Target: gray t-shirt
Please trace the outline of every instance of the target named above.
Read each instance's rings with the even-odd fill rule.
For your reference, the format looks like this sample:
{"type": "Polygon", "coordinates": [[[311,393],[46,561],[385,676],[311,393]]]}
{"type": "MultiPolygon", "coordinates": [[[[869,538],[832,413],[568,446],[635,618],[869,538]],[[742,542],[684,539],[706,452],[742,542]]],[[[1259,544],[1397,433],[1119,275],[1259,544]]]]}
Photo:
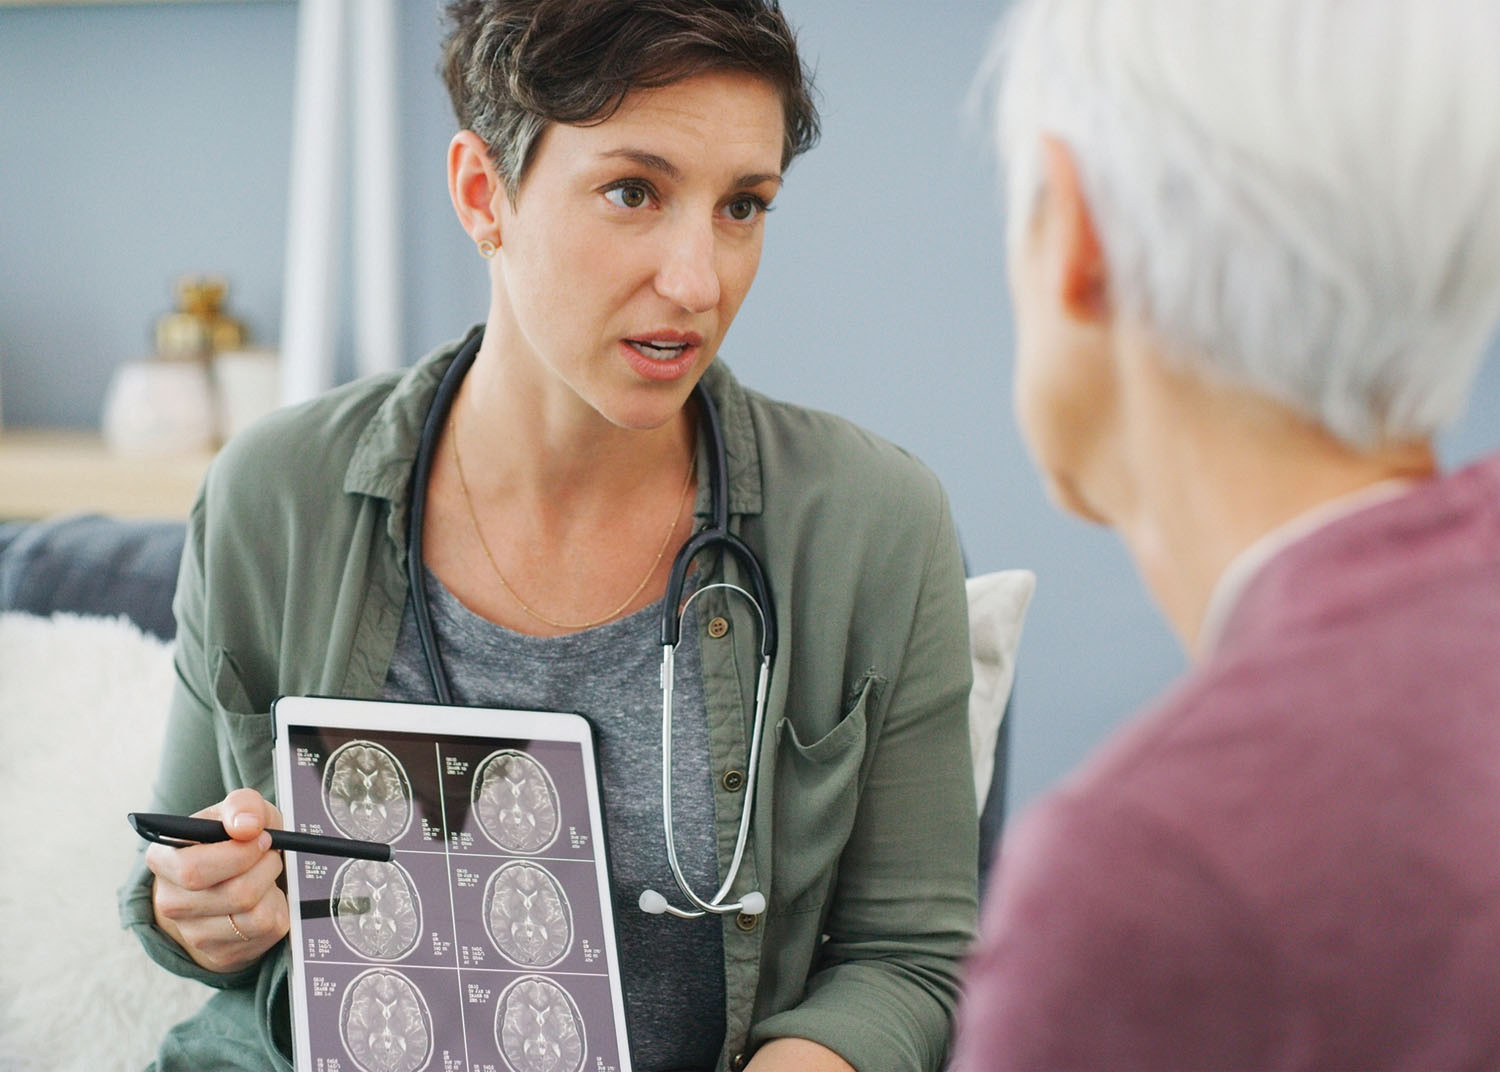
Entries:
{"type": "MultiPolygon", "coordinates": [[[[673,904],[684,904],[667,863],[662,820],[661,779],[660,602],[606,625],[547,639],[513,632],[470,612],[429,570],[427,580],[433,630],[455,704],[578,713],[593,724],[599,756],[611,878],[633,1066],[642,1070],[712,1069],[717,1059],[725,1032],[725,998],[721,922],[715,915],[689,920],[643,914],[636,903],[643,888],[659,889],[673,904]]],[[[712,786],[698,634],[690,607],[676,656],[673,753],[674,829],[680,866],[701,896],[717,889],[712,786]]],[[[409,600],[384,688],[385,699],[419,702],[436,701],[409,600]]]]}

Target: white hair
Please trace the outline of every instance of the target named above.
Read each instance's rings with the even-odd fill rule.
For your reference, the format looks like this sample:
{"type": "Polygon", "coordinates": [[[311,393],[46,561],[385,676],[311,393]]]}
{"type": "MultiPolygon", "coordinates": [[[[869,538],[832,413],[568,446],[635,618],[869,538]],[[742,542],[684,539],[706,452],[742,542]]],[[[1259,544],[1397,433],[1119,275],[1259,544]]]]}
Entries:
{"type": "Polygon", "coordinates": [[[1113,307],[1147,327],[1169,353],[1200,371],[1287,403],[1351,445],[1427,437],[1458,416],[1500,311],[1500,0],[1019,0],[1003,24],[988,66],[999,82],[998,135],[1007,173],[1010,242],[1013,248],[1032,218],[1041,184],[1040,151],[1044,134],[1060,139],[1073,155],[1108,264],[1113,307]]]}

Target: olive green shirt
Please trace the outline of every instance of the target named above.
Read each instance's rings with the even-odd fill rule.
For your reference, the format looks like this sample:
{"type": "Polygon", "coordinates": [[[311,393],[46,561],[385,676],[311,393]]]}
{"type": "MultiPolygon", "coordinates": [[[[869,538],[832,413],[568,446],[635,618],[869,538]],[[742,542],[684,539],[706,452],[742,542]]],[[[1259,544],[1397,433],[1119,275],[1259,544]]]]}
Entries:
{"type": "MultiPolygon", "coordinates": [[[[720,410],[728,453],[730,525],[764,561],[781,640],[770,683],[751,836],[739,888],[763,891],[769,907],[761,917],[724,917],[727,1032],[718,1067],[733,1070],[768,1039],[792,1035],[821,1042],[863,1072],[938,1069],[946,1056],[960,960],[971,944],[976,912],[977,824],[966,722],[970,677],[965,593],[960,556],[945,494],[929,470],[898,449],[836,417],[772,401],[741,387],[720,362],[703,377],[720,410]]],[[[460,345],[455,342],[400,373],[366,379],[274,415],[224,447],[192,511],[176,599],[178,676],[152,810],[191,813],[245,785],[273,798],[270,705],[281,694],[380,696],[408,595],[404,565],[409,486],[421,428],[439,380],[460,345]]],[[[158,1069],[289,1068],[286,943],[240,974],[217,975],[199,967],[153,923],[150,874],[140,863],[121,893],[121,915],[160,965],[221,988],[199,1015],[175,1029],[163,1043],[158,1069]]],[[[744,767],[753,709],[758,633],[746,603],[714,589],[701,596],[699,622],[727,618],[729,632],[700,640],[711,754],[716,774],[744,767]]],[[[737,778],[713,781],[721,872],[732,854],[742,800],[737,778]]],[[[710,579],[739,580],[735,563],[704,558],[710,579]]],[[[698,525],[706,524],[711,506],[704,488],[696,501],[698,525]]]]}

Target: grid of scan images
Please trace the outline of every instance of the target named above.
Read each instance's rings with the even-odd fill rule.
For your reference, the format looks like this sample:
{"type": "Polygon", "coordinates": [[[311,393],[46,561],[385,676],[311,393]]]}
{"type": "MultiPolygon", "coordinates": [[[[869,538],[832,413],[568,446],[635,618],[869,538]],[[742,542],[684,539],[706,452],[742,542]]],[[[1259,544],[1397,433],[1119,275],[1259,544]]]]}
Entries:
{"type": "Polygon", "coordinates": [[[293,814],[297,830],[392,843],[395,859],[387,863],[297,854],[287,865],[295,868],[300,909],[300,967],[313,1072],[613,1072],[628,1065],[617,1030],[601,892],[602,865],[586,801],[583,748],[574,741],[498,740],[292,726],[289,735],[293,814]]]}

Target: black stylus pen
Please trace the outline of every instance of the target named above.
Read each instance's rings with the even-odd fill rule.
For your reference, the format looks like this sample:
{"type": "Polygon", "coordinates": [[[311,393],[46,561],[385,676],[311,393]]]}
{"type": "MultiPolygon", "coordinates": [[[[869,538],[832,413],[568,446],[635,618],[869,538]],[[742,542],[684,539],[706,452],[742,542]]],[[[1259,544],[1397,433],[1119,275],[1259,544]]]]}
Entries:
{"type": "MultiPolygon", "coordinates": [[[[127,819],[142,838],[175,847],[183,847],[189,844],[228,841],[230,836],[220,821],[158,813],[129,813],[127,819]]],[[[386,843],[302,833],[277,829],[267,829],[273,849],[311,854],[390,862],[393,857],[392,847],[386,843]]]]}

